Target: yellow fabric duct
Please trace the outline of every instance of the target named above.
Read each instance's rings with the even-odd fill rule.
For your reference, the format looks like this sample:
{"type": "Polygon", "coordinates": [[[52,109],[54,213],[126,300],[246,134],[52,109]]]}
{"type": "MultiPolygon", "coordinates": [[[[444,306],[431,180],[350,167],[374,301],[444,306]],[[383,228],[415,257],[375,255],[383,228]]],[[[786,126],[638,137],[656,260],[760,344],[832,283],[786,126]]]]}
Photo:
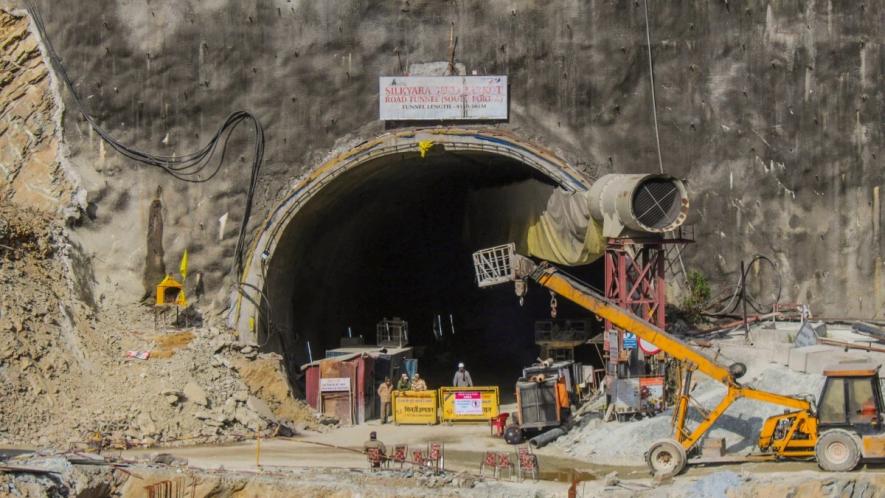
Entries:
{"type": "Polygon", "coordinates": [[[548,200],[546,208],[535,221],[528,226],[525,236],[525,244],[530,255],[559,264],[573,266],[589,264],[602,255],[605,249],[605,242],[600,225],[590,215],[589,206],[583,193],[572,194],[556,189],[548,200]]]}
{"type": "Polygon", "coordinates": [[[570,193],[537,181],[529,180],[505,186],[479,190],[470,196],[466,227],[469,240],[480,241],[483,247],[502,243],[515,242],[519,251],[560,265],[577,266],[591,263],[604,253],[605,243],[600,224],[592,219],[585,193],[570,193]]]}

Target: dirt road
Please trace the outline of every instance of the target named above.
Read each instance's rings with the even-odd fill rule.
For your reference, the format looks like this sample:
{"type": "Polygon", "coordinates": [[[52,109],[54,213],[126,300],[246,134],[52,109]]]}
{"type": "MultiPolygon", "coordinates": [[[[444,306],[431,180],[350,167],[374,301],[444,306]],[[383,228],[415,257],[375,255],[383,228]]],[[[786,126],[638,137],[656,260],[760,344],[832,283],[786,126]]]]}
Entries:
{"type": "MultiPolygon", "coordinates": [[[[376,423],[345,427],[323,434],[312,433],[290,438],[280,438],[261,441],[259,457],[255,440],[231,445],[157,449],[137,449],[124,452],[124,456],[132,458],[160,451],[187,458],[190,465],[207,469],[225,468],[231,470],[255,471],[257,455],[263,468],[285,467],[328,468],[367,468],[367,463],[364,455],[358,452],[371,431],[376,431],[380,440],[390,447],[396,444],[407,444],[411,448],[425,448],[430,441],[445,444],[445,467],[450,470],[478,473],[480,462],[485,451],[514,452],[514,447],[506,444],[502,439],[491,437],[487,425],[396,426],[391,424],[383,425],[376,423]]],[[[645,466],[614,466],[593,464],[580,460],[563,456],[557,449],[549,447],[534,451],[538,456],[543,480],[570,482],[573,476],[583,481],[599,479],[616,470],[620,479],[644,480],[650,477],[645,466]]],[[[735,464],[703,467],[690,467],[684,475],[697,477],[725,469],[763,473],[808,470],[815,470],[817,466],[809,462],[779,462],[735,464]]]]}
{"type": "MultiPolygon", "coordinates": [[[[260,457],[257,453],[258,445],[255,440],[233,445],[159,449],[138,449],[125,452],[124,456],[131,458],[160,451],[187,458],[190,465],[208,469],[223,468],[233,470],[256,470],[256,456],[259,456],[261,467],[330,467],[363,468],[367,466],[366,459],[361,450],[371,431],[377,431],[379,439],[390,448],[395,444],[407,444],[411,448],[425,449],[429,442],[443,443],[445,452],[445,466],[448,470],[478,472],[480,462],[485,451],[514,452],[514,447],[506,444],[502,439],[491,437],[487,425],[459,425],[413,426],[371,423],[358,426],[346,427],[322,434],[315,433],[289,438],[262,440],[260,444],[260,457]]],[[[614,471],[623,476],[648,474],[643,467],[620,467],[596,465],[560,456],[553,450],[542,449],[537,451],[544,479],[568,481],[570,473],[577,472],[584,480],[614,471]]]]}

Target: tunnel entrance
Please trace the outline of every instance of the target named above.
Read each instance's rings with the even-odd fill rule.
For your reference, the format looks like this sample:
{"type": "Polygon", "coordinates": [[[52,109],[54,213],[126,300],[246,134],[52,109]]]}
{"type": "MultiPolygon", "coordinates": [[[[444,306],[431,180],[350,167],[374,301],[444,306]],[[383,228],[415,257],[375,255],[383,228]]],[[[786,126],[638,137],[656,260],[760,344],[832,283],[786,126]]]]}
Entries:
{"type": "MultiPolygon", "coordinates": [[[[376,324],[384,318],[398,317],[409,322],[410,342],[419,361],[418,370],[432,388],[450,384],[458,362],[465,362],[476,385],[501,385],[502,401],[512,400],[513,385],[522,368],[535,360],[540,352],[534,341],[535,320],[550,320],[550,294],[534,287],[522,307],[511,289],[478,289],[474,281],[471,253],[481,248],[515,240],[521,227],[517,221],[527,222],[556,188],[564,186],[562,180],[516,157],[480,150],[452,150],[446,147],[433,147],[423,153],[414,149],[372,158],[320,184],[319,188],[290,216],[275,236],[276,242],[261,261],[264,295],[254,319],[258,345],[282,354],[294,384],[298,385],[301,364],[324,357],[326,351],[340,346],[342,337],[363,337],[366,344],[376,344],[376,324]]],[[[597,287],[602,287],[602,260],[569,271],[597,287]]],[[[557,319],[587,319],[590,314],[560,298],[557,319]]],[[[599,360],[588,356],[584,362],[600,364],[599,360]]]]}

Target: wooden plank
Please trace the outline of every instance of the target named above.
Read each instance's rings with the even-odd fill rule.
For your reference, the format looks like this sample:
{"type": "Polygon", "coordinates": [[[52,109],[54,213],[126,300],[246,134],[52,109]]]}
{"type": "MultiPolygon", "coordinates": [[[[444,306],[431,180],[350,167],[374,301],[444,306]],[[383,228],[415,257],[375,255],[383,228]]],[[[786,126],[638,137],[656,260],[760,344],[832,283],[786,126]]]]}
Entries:
{"type": "Polygon", "coordinates": [[[864,350],[864,351],[885,353],[885,348],[867,345],[852,343],[824,338],[817,338],[817,342],[822,344],[843,347],[849,349],[864,350]]]}
{"type": "Polygon", "coordinates": [[[11,473],[26,473],[38,475],[59,474],[60,472],[49,470],[50,469],[31,467],[9,466],[0,466],[0,472],[11,473]]]}

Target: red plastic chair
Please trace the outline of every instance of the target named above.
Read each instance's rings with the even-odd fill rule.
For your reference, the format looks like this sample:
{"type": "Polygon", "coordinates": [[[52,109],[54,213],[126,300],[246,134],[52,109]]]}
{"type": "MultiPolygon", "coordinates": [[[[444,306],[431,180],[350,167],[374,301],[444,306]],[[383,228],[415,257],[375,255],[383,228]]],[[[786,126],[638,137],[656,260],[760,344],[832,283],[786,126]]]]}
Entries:
{"type": "Polygon", "coordinates": [[[502,478],[502,470],[507,469],[509,473],[508,477],[512,480],[514,475],[514,467],[509,455],[505,453],[498,454],[497,466],[497,470],[498,478],[502,478]]]}
{"type": "Polygon", "coordinates": [[[425,456],[421,450],[413,450],[412,455],[412,463],[420,467],[425,465],[425,456]]]}
{"type": "Polygon", "coordinates": [[[489,451],[485,453],[485,454],[481,462],[479,472],[482,477],[484,474],[484,469],[491,467],[493,474],[493,476],[497,476],[497,453],[489,451]]]}
{"type": "Polygon", "coordinates": [[[489,420],[490,426],[491,435],[499,437],[503,436],[504,431],[507,424],[507,420],[510,414],[505,412],[498,415],[499,416],[494,417],[489,420]]]}
{"type": "Polygon", "coordinates": [[[427,458],[427,463],[436,471],[441,471],[444,467],[444,445],[441,443],[432,442],[428,443],[427,458]]]}
{"type": "Polygon", "coordinates": [[[533,481],[537,481],[539,468],[537,457],[531,452],[531,448],[527,446],[517,447],[517,455],[519,464],[518,471],[518,475],[520,479],[524,479],[526,473],[531,474],[533,481]]]}
{"type": "Polygon", "coordinates": [[[407,457],[408,449],[407,445],[401,444],[394,446],[393,452],[390,460],[394,463],[399,463],[401,469],[402,469],[407,457]]]}

